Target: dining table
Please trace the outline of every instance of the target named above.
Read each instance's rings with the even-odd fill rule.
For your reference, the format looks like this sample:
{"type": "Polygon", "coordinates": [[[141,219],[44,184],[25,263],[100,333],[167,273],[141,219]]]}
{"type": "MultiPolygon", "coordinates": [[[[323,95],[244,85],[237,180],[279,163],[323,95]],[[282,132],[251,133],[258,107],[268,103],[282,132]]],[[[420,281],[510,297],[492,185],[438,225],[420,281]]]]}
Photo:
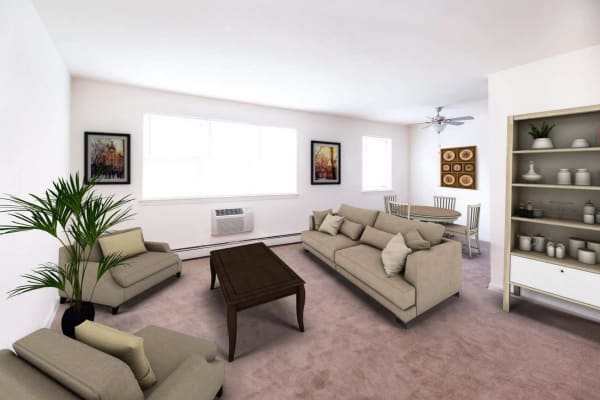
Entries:
{"type": "MultiPolygon", "coordinates": [[[[424,205],[414,205],[410,204],[410,219],[426,222],[443,223],[450,224],[457,220],[462,214],[455,210],[424,205]]],[[[402,203],[394,202],[390,201],[389,204],[401,205],[402,203]]],[[[398,216],[406,218],[406,214],[402,215],[401,211],[398,216]]]]}

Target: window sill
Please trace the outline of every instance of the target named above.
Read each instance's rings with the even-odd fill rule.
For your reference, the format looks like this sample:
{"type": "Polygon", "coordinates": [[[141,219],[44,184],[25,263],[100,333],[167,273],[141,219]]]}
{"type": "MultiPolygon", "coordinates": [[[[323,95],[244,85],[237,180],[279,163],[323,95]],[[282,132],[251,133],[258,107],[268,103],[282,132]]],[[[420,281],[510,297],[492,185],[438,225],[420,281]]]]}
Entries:
{"type": "Polygon", "coordinates": [[[264,195],[229,196],[209,197],[199,197],[165,198],[159,198],[153,199],[151,198],[139,200],[138,203],[143,206],[152,206],[176,204],[190,204],[213,203],[231,202],[250,201],[264,201],[275,200],[294,199],[298,199],[300,195],[296,194],[286,194],[264,195]]]}
{"type": "Polygon", "coordinates": [[[393,189],[374,189],[372,190],[363,190],[360,192],[365,193],[388,193],[393,192],[393,189]]]}

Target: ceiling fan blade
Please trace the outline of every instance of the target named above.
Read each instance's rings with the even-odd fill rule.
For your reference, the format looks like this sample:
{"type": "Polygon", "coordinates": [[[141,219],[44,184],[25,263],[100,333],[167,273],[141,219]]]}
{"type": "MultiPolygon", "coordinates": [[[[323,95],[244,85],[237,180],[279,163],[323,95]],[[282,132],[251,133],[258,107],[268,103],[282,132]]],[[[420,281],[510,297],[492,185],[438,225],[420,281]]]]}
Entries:
{"type": "Polygon", "coordinates": [[[462,116],[464,117],[447,118],[446,121],[455,121],[468,120],[472,120],[475,118],[472,116],[462,116]]]}
{"type": "Polygon", "coordinates": [[[443,123],[450,125],[459,126],[464,124],[464,122],[453,121],[449,120],[445,120],[445,122],[443,123]]]}
{"type": "Polygon", "coordinates": [[[430,123],[424,123],[424,126],[421,127],[421,129],[425,129],[430,127],[433,125],[430,123]]]}

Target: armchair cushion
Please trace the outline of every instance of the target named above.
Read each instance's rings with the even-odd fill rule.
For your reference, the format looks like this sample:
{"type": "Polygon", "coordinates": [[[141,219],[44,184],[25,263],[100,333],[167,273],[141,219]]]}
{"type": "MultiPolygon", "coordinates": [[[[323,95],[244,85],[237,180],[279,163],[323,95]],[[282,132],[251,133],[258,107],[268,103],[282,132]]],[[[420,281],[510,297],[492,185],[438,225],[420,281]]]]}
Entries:
{"type": "Polygon", "coordinates": [[[103,255],[106,255],[114,253],[119,253],[124,257],[131,257],[146,252],[147,250],[144,243],[141,229],[137,228],[135,229],[127,230],[112,234],[105,235],[98,238],[98,242],[101,248],[103,255]]]}
{"type": "Polygon", "coordinates": [[[179,257],[173,253],[155,252],[149,251],[126,260],[124,264],[111,269],[110,272],[114,280],[122,287],[129,287],[160,271],[180,262],[179,257]]]}

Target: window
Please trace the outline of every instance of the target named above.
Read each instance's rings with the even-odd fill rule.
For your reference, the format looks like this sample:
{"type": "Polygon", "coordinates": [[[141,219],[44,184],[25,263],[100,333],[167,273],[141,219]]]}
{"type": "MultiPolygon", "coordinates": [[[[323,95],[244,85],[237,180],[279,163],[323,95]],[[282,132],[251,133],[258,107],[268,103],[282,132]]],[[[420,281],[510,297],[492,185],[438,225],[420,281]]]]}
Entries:
{"type": "Polygon", "coordinates": [[[295,129],[252,125],[241,123],[214,121],[188,117],[181,117],[147,114],[145,118],[143,172],[143,199],[163,199],[297,194],[297,141],[295,129]]]}
{"type": "Polygon", "coordinates": [[[392,141],[390,138],[363,136],[362,181],[362,191],[383,191],[392,190],[392,149],[391,151],[392,141]]]}

